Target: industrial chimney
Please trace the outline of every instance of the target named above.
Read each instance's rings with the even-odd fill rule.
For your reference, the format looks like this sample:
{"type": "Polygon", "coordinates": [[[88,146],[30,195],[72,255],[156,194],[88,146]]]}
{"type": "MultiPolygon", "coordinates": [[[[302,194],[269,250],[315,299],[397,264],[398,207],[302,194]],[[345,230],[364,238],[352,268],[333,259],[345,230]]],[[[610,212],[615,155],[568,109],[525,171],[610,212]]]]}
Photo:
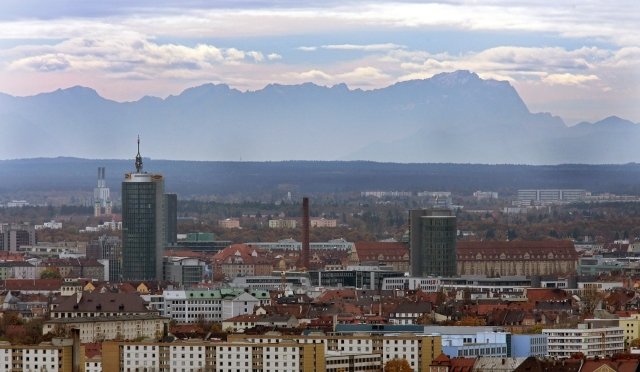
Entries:
{"type": "Polygon", "coordinates": [[[308,270],[310,266],[309,264],[310,250],[310,244],[309,239],[310,232],[309,201],[309,197],[303,197],[303,209],[302,232],[303,236],[302,238],[301,261],[300,259],[301,264],[304,268],[308,270]]]}

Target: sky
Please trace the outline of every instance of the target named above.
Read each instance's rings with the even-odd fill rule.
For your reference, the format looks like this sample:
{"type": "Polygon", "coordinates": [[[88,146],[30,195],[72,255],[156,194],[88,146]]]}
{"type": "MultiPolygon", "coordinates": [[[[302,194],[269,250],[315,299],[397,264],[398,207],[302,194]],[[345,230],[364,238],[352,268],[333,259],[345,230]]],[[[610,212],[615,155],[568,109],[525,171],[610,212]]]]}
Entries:
{"type": "Polygon", "coordinates": [[[532,112],[549,112],[563,118],[568,126],[583,121],[597,121],[613,114],[640,123],[640,0],[582,1],[492,0],[394,1],[229,0],[219,1],[172,0],[0,0],[0,92],[18,96],[26,96],[78,85],[94,88],[103,97],[118,101],[134,101],[146,96],[165,97],[178,94],[186,88],[208,83],[224,83],[241,90],[258,90],[271,83],[292,84],[311,82],[326,86],[345,83],[352,89],[377,89],[400,81],[428,78],[438,73],[464,69],[478,73],[483,78],[509,81],[517,90],[532,112]]]}

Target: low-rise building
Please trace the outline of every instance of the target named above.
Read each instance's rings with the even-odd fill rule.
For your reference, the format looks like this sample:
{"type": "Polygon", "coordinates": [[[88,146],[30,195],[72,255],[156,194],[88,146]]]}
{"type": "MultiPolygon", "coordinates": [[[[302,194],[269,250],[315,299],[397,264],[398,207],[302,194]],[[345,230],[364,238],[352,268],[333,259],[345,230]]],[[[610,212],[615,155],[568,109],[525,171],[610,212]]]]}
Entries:
{"type": "Polygon", "coordinates": [[[56,319],[63,318],[87,318],[116,316],[153,314],[158,315],[158,311],[152,311],[147,308],[147,303],[136,293],[83,292],[68,296],[63,296],[56,299],[52,302],[51,318],[56,319]]]}
{"type": "Polygon", "coordinates": [[[43,326],[43,335],[53,332],[63,331],[68,332],[72,329],[79,329],[80,341],[84,343],[101,342],[107,340],[133,340],[139,338],[149,338],[156,339],[161,337],[165,326],[169,325],[169,319],[155,314],[141,314],[137,315],[108,316],[92,317],[60,318],[46,321],[43,326]]]}
{"type": "Polygon", "coordinates": [[[269,220],[268,223],[269,228],[278,229],[295,229],[297,225],[297,221],[294,219],[276,219],[274,220],[269,220]]]}
{"type": "Polygon", "coordinates": [[[229,229],[236,228],[240,228],[240,220],[237,218],[227,218],[222,220],[218,220],[218,226],[222,228],[229,229]]]}
{"type": "Polygon", "coordinates": [[[321,217],[323,218],[310,218],[310,227],[315,228],[335,228],[337,225],[337,220],[335,219],[328,219],[321,217]]]}
{"type": "Polygon", "coordinates": [[[494,277],[498,276],[523,275],[527,276],[536,275],[558,275],[575,273],[577,267],[578,255],[572,241],[565,240],[517,241],[459,241],[456,246],[457,264],[457,275],[482,275],[494,277]]]}
{"type": "Polygon", "coordinates": [[[161,309],[162,315],[172,319],[179,323],[195,323],[202,320],[219,322],[243,314],[252,314],[255,307],[270,304],[270,298],[267,291],[254,290],[249,293],[242,289],[234,288],[224,288],[213,290],[165,290],[161,296],[149,296],[156,301],[150,302],[150,308],[161,309]]]}

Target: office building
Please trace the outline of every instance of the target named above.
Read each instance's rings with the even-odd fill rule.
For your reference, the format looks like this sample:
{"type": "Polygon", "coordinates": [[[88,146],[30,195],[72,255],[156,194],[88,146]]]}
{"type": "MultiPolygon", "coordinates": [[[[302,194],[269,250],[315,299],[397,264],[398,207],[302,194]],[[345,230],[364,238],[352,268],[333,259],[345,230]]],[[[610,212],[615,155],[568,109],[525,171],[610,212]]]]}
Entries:
{"type": "Polygon", "coordinates": [[[122,249],[121,239],[118,237],[104,235],[93,241],[87,245],[86,256],[88,258],[92,258],[100,260],[108,260],[108,280],[113,282],[121,281],[122,249]]]}
{"type": "Polygon", "coordinates": [[[395,278],[404,276],[404,272],[400,271],[394,271],[390,266],[349,266],[345,269],[335,270],[309,270],[309,276],[312,286],[341,288],[344,287],[351,287],[359,289],[381,290],[384,278],[395,278]]]}
{"type": "Polygon", "coordinates": [[[177,194],[169,193],[165,194],[166,228],[166,245],[173,246],[177,245],[177,194]]]}
{"type": "Polygon", "coordinates": [[[125,179],[122,183],[122,217],[123,221],[122,240],[122,274],[123,280],[134,281],[162,280],[163,276],[162,267],[163,263],[162,259],[165,246],[166,232],[166,218],[164,188],[164,177],[160,174],[154,174],[143,172],[143,164],[139,149],[140,142],[138,138],[138,150],[135,163],[136,171],[125,175],[125,179]]]}
{"type": "Polygon", "coordinates": [[[21,246],[27,245],[31,246],[36,244],[36,238],[34,226],[27,223],[21,224],[0,224],[0,250],[13,252],[17,252],[21,246]]]}
{"type": "Polygon", "coordinates": [[[582,189],[526,189],[524,190],[518,190],[517,197],[517,204],[521,206],[533,206],[557,204],[576,202],[586,200],[587,196],[590,196],[590,193],[582,189]]]}
{"type": "Polygon", "coordinates": [[[410,237],[411,275],[419,277],[436,276],[456,276],[456,217],[450,209],[422,209],[422,210],[409,210],[410,237]]]}

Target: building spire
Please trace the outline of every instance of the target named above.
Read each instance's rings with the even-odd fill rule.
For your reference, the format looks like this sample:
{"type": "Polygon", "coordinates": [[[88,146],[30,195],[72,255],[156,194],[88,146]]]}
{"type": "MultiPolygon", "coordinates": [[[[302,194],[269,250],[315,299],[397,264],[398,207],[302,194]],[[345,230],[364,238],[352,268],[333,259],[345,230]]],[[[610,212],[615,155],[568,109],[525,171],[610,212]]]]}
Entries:
{"type": "Polygon", "coordinates": [[[135,165],[137,173],[139,173],[142,171],[143,165],[142,158],[140,154],[140,139],[138,134],[137,144],[138,148],[138,151],[136,156],[135,165]]]}

